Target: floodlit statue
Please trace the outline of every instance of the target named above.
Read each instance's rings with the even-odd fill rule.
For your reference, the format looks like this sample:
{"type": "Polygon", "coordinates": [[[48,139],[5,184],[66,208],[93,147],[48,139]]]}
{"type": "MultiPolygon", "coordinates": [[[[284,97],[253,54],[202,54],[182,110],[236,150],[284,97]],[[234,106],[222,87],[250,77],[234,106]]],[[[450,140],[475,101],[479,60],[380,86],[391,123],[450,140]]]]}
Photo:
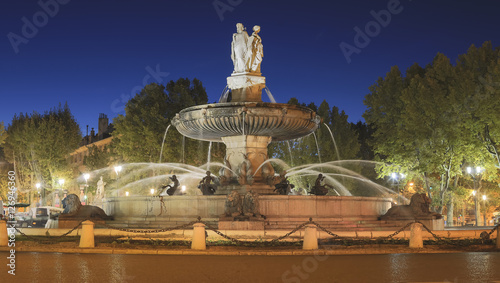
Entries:
{"type": "Polygon", "coordinates": [[[229,194],[227,195],[225,203],[225,210],[224,215],[227,216],[231,216],[233,217],[238,216],[242,214],[242,199],[239,193],[235,190],[234,190],[229,194]]]}
{"type": "MultiPolygon", "coordinates": [[[[169,196],[174,195],[180,184],[175,174],[170,177],[171,181],[172,179],[173,185],[162,186],[163,192],[167,191],[166,192],[169,196]]],[[[161,194],[160,192],[159,196],[161,194]]]]}
{"type": "Polygon", "coordinates": [[[247,56],[247,71],[252,72],[261,73],[260,68],[261,63],[263,58],[263,47],[261,38],[258,34],[260,31],[260,26],[257,25],[253,27],[253,32],[252,36],[248,39],[247,56]]]}
{"type": "Polygon", "coordinates": [[[416,193],[411,197],[409,205],[397,205],[389,209],[386,214],[380,217],[380,219],[385,220],[396,220],[429,219],[441,219],[443,215],[430,211],[430,207],[431,201],[429,197],[424,193],[416,193]]]}
{"type": "Polygon", "coordinates": [[[60,220],[66,218],[76,218],[80,219],[93,218],[99,218],[103,220],[112,220],[113,218],[112,216],[108,216],[102,209],[96,206],[86,205],[82,205],[78,196],[74,194],[70,194],[65,198],[64,198],[62,202],[64,210],[60,215],[60,220]]]}
{"type": "Polygon", "coordinates": [[[237,29],[237,33],[234,33],[231,48],[231,58],[233,62],[234,66],[234,73],[242,73],[247,72],[247,66],[246,61],[248,48],[247,47],[248,39],[249,37],[242,23],[237,23],[236,25],[237,29]]]}
{"type": "Polygon", "coordinates": [[[325,184],[323,185],[321,184],[322,182],[325,178],[326,177],[321,174],[319,174],[315,182],[315,184],[312,188],[310,192],[310,194],[319,195],[326,195],[328,192],[328,188],[334,189],[333,188],[331,185],[325,184]]]}
{"type": "Polygon", "coordinates": [[[203,195],[212,195],[215,193],[216,189],[215,185],[211,183],[214,182],[215,182],[215,178],[211,176],[211,172],[210,171],[206,171],[206,175],[207,174],[199,183],[198,188],[202,191],[203,195]]]}
{"type": "MultiPolygon", "coordinates": [[[[280,179],[279,183],[275,184],[275,188],[274,191],[278,192],[278,194],[282,195],[286,195],[290,194],[291,190],[295,187],[292,183],[291,185],[289,181],[287,178],[284,174],[280,174],[280,179]]],[[[286,175],[286,171],[284,171],[285,173],[286,175]]]]}
{"type": "Polygon", "coordinates": [[[243,213],[245,216],[256,217],[260,217],[260,209],[258,195],[257,193],[251,190],[251,191],[247,192],[244,197],[243,200],[243,213]]]}
{"type": "Polygon", "coordinates": [[[100,175],[100,179],[97,183],[96,198],[96,200],[102,199],[104,196],[104,187],[106,184],[107,183],[103,181],[103,177],[101,176],[100,175]]]}

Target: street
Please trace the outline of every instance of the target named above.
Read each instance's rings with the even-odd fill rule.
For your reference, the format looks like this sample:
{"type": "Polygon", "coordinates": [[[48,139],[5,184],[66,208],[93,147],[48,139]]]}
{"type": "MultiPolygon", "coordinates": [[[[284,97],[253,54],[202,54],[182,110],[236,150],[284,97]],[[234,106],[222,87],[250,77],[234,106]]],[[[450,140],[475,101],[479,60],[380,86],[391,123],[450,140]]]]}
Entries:
{"type": "Polygon", "coordinates": [[[16,263],[15,276],[8,274],[6,264],[9,253],[1,252],[1,267],[0,282],[173,282],[339,282],[500,282],[500,253],[459,253],[437,254],[398,254],[374,255],[298,256],[213,256],[125,255],[40,253],[22,252],[16,253],[16,263]]]}

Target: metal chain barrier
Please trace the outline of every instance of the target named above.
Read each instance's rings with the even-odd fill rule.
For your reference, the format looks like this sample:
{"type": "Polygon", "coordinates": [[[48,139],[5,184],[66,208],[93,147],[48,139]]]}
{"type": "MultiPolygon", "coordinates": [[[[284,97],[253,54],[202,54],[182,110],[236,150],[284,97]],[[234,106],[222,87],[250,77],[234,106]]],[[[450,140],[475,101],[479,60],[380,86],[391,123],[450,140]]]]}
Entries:
{"type": "Polygon", "coordinates": [[[53,243],[58,239],[64,237],[68,235],[79,227],[80,227],[82,223],[89,219],[84,219],[86,220],[83,220],[73,228],[67,232],[61,235],[57,236],[36,236],[36,237],[28,235],[19,230],[18,228],[14,227],[15,230],[22,235],[34,241],[38,242],[42,244],[48,244],[53,243]],[[48,238],[46,239],[41,239],[39,238],[48,238]]]}
{"type": "Polygon", "coordinates": [[[500,233],[500,227],[499,229],[500,223],[498,223],[498,224],[494,226],[488,234],[488,236],[490,236],[496,231],[494,230],[498,230],[498,233],[500,233]]]}
{"type": "Polygon", "coordinates": [[[96,223],[96,225],[110,229],[117,230],[125,232],[140,233],[147,233],[145,234],[152,233],[157,233],[170,231],[175,230],[186,230],[184,229],[191,226],[194,224],[199,222],[201,220],[196,220],[198,221],[193,221],[186,224],[168,228],[154,229],[138,229],[120,228],[114,227],[110,225],[104,223],[104,224],[100,223],[96,223]]]}

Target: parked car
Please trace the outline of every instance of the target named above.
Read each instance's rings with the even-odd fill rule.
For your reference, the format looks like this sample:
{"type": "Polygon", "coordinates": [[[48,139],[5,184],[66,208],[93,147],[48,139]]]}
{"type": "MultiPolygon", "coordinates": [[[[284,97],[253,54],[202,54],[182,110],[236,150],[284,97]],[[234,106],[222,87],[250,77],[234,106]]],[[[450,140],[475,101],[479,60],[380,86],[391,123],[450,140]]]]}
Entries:
{"type": "Polygon", "coordinates": [[[15,226],[23,228],[29,227],[44,228],[50,217],[54,218],[58,216],[63,210],[62,208],[46,206],[42,207],[38,207],[32,208],[26,213],[19,213],[16,215],[17,225],[15,226]]]}

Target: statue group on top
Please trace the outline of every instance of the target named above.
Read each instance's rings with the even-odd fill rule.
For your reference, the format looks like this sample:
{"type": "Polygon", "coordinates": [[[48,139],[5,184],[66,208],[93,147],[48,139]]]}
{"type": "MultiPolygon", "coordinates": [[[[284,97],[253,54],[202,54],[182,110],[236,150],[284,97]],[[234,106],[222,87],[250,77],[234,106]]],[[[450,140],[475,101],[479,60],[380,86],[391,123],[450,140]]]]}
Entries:
{"type": "Polygon", "coordinates": [[[260,68],[263,56],[263,47],[261,38],[258,34],[260,31],[260,26],[257,25],[253,27],[253,32],[251,36],[248,35],[242,23],[236,23],[237,32],[233,34],[233,38],[231,46],[231,56],[234,66],[234,73],[261,73],[260,68]]]}

